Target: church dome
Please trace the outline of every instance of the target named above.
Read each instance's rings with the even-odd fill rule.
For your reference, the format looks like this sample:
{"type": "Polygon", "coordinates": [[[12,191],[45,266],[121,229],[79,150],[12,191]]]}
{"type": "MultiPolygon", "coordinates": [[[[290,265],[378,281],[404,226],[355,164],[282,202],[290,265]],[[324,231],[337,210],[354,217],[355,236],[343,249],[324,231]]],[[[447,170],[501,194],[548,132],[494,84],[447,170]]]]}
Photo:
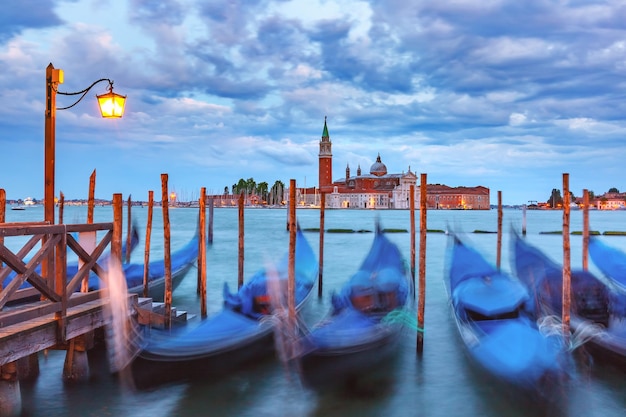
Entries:
{"type": "Polygon", "coordinates": [[[378,154],[376,161],[371,167],[370,170],[370,174],[377,176],[382,176],[387,174],[387,169],[384,163],[381,162],[380,154],[378,154]]]}

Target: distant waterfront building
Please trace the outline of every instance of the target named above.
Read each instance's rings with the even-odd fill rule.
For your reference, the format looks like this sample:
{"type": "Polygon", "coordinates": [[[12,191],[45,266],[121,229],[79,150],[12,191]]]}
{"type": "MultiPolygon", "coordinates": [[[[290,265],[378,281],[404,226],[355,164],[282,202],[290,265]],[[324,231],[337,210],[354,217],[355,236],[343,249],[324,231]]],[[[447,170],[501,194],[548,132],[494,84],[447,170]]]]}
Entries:
{"type": "MultiPolygon", "coordinates": [[[[396,173],[389,173],[379,154],[367,173],[362,172],[360,165],[357,166],[356,175],[352,175],[349,163],[346,167],[345,177],[332,181],[332,145],[325,117],[322,136],[319,145],[319,188],[297,188],[296,199],[299,205],[312,206],[320,206],[320,191],[326,194],[326,208],[392,209],[410,209],[410,188],[412,184],[415,189],[415,207],[419,210],[420,188],[417,184],[417,175],[411,171],[410,165],[406,172],[396,173]]],[[[471,187],[453,187],[437,184],[427,184],[427,208],[432,209],[463,209],[486,210],[490,209],[490,196],[489,189],[483,186],[471,187]]]]}

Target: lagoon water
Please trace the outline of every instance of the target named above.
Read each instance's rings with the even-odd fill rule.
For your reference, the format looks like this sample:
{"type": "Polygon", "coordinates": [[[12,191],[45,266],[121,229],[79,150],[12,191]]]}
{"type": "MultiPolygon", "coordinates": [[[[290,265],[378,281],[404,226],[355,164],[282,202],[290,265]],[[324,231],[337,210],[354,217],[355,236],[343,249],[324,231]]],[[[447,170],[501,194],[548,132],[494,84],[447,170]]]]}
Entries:
{"type": "MultiPolygon", "coordinates": [[[[75,385],[64,384],[61,379],[64,351],[51,351],[40,357],[40,376],[33,383],[22,383],[23,416],[182,416],[321,416],[426,416],[536,416],[540,415],[617,417],[626,415],[626,370],[589,360],[584,354],[577,355],[577,365],[560,401],[548,407],[538,405],[486,377],[471,366],[460,342],[448,303],[443,278],[447,235],[433,232],[427,234],[425,331],[423,356],[416,356],[416,332],[407,332],[397,358],[381,377],[356,387],[316,392],[301,385],[297,373],[287,372],[278,359],[269,359],[220,379],[202,382],[172,384],[143,391],[133,389],[108,372],[105,352],[95,350],[90,357],[91,377],[88,382],[75,385]]],[[[238,209],[214,209],[214,241],[207,251],[207,278],[209,315],[220,309],[223,282],[236,289],[238,268],[238,209]]],[[[313,320],[323,318],[332,293],[358,268],[373,239],[373,233],[325,233],[323,297],[314,299],[308,316],[313,320]]],[[[245,278],[267,263],[279,258],[288,250],[287,211],[279,209],[245,209],[245,278]]],[[[473,233],[477,230],[496,232],[498,211],[433,211],[428,212],[427,229],[460,232],[495,264],[498,236],[494,233],[473,233]]],[[[383,227],[410,230],[409,211],[330,210],[325,212],[325,229],[342,228],[373,231],[377,218],[383,227]]],[[[562,262],[562,235],[540,233],[562,230],[562,211],[526,211],[527,240],[544,250],[556,261],[562,262]]],[[[198,209],[170,208],[172,251],[185,244],[195,231],[198,209]]],[[[194,267],[173,294],[174,307],[198,314],[200,304],[196,294],[197,271],[194,267]]],[[[591,211],[590,228],[601,232],[626,230],[626,211],[591,211]]],[[[521,231],[523,211],[506,209],[503,216],[502,269],[510,272],[509,248],[511,228],[521,231]]],[[[151,254],[153,259],[163,257],[162,218],[159,207],[154,209],[151,254]]],[[[146,228],[147,208],[133,208],[132,219],[139,226],[141,241],[132,261],[143,262],[143,240],[146,228]]],[[[43,207],[30,207],[23,211],[7,211],[7,222],[43,220],[43,207]]],[[[299,209],[296,214],[302,228],[319,228],[319,210],[299,209]]],[[[86,218],[86,207],[65,207],[64,215],[66,223],[83,223],[86,218]]],[[[389,237],[398,244],[408,262],[410,258],[410,233],[394,233],[389,237]]],[[[572,267],[581,266],[582,237],[571,235],[572,267]]],[[[95,222],[112,221],[112,207],[96,207],[95,222]]],[[[582,231],[582,212],[572,211],[570,231],[582,231]]],[[[603,237],[610,244],[626,250],[626,236],[603,237]]],[[[306,232],[312,246],[319,254],[319,233],[306,232]]],[[[416,239],[416,258],[419,259],[419,234],[416,239]]],[[[419,229],[419,214],[417,210],[416,225],[419,229]]],[[[6,241],[9,246],[20,242],[6,241]]],[[[590,261],[590,270],[597,271],[590,261]]]]}

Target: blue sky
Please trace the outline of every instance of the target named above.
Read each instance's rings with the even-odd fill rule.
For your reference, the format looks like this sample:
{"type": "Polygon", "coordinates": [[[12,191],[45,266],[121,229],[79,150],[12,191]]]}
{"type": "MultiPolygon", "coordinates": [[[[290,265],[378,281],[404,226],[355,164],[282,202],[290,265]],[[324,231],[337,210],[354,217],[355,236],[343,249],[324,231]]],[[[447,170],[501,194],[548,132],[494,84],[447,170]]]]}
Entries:
{"type": "MultiPolygon", "coordinates": [[[[169,187],[186,199],[197,198],[201,187],[219,194],[242,178],[268,182],[296,180],[299,186],[317,186],[317,154],[325,115],[333,145],[333,177],[344,177],[346,165],[367,171],[379,152],[390,173],[410,170],[427,174],[429,183],[490,187],[493,205],[500,190],[506,205],[548,200],[552,188],[562,188],[563,173],[569,173],[571,190],[578,196],[585,187],[599,195],[612,187],[625,190],[624,165],[626,154],[626,5],[621,1],[503,1],[440,0],[436,1],[214,0],[75,0],[7,0],[0,15],[0,100],[0,188],[6,189],[7,199],[44,198],[43,151],[45,68],[50,63],[64,71],[65,81],[58,90],[68,92],[80,91],[99,78],[113,78],[116,92],[129,96],[125,116],[115,121],[100,119],[94,95],[106,92],[106,83],[98,84],[77,107],[57,112],[56,139],[56,195],[62,190],[66,199],[87,198],[91,171],[97,170],[96,197],[110,199],[115,192],[145,201],[151,189],[160,200],[161,173],[169,174],[169,187]]],[[[58,107],[72,103],[59,95],[58,107]]]]}

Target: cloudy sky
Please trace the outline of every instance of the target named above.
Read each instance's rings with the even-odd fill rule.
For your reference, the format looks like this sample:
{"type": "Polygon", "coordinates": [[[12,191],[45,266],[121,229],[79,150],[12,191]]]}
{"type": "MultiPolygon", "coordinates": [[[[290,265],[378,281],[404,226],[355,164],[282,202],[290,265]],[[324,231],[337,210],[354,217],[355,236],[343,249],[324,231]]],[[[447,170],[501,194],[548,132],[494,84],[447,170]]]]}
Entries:
{"type": "MultiPolygon", "coordinates": [[[[547,201],[553,188],[562,188],[563,173],[569,173],[571,190],[579,196],[585,188],[600,194],[612,187],[626,190],[624,163],[626,156],[626,4],[622,1],[567,0],[503,1],[442,0],[434,1],[230,0],[6,0],[0,15],[0,156],[0,188],[6,189],[7,199],[44,198],[43,153],[45,70],[49,62],[64,71],[65,80],[58,91],[73,92],[82,90],[101,77],[113,79],[116,92],[129,96],[125,117],[113,121],[100,118],[94,96],[106,91],[107,83],[99,83],[79,105],[56,113],[56,194],[62,190],[66,199],[87,198],[91,172],[96,169],[96,197],[111,199],[114,192],[145,201],[150,189],[160,201],[161,173],[169,174],[169,187],[188,199],[197,198],[201,187],[218,194],[242,178],[268,182],[296,180],[299,186],[317,186],[317,159],[325,115],[333,145],[334,179],[344,177],[346,165],[367,171],[379,153],[391,174],[408,170],[427,174],[428,183],[490,187],[493,205],[500,190],[505,204],[524,204],[530,200],[547,201]]],[[[58,108],[72,104],[71,97],[58,96],[58,108]]]]}

